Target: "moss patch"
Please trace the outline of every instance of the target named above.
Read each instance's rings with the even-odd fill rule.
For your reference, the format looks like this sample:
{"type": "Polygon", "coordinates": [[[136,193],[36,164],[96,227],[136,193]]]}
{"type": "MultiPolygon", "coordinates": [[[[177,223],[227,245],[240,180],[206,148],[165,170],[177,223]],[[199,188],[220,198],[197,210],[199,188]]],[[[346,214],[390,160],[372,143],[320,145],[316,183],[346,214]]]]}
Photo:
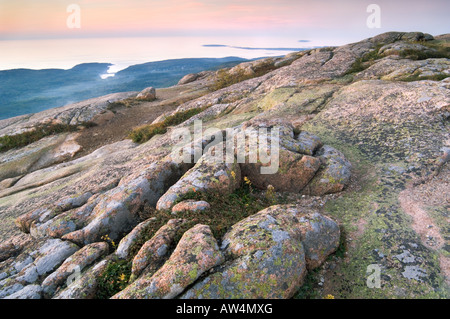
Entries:
{"type": "MultiPolygon", "coordinates": [[[[410,217],[402,210],[397,198],[410,176],[407,170],[394,170],[384,156],[371,156],[364,151],[365,144],[356,144],[354,139],[336,138],[336,131],[316,124],[310,124],[307,130],[317,135],[326,143],[337,147],[353,164],[353,182],[349,189],[338,198],[328,200],[324,207],[324,213],[338,220],[346,234],[345,252],[339,256],[335,255],[335,268],[322,271],[320,275],[313,273],[306,282],[314,291],[301,290],[298,298],[321,298],[326,294],[330,294],[340,299],[359,298],[367,299],[374,298],[448,298],[439,264],[438,253],[427,248],[422,244],[419,236],[412,230],[410,217]],[[380,288],[370,288],[367,283],[370,273],[368,269],[372,264],[380,268],[380,288]],[[327,280],[325,289],[317,285],[320,276],[325,274],[327,280]]],[[[406,167],[410,164],[403,157],[394,162],[397,167],[406,167]]]]}

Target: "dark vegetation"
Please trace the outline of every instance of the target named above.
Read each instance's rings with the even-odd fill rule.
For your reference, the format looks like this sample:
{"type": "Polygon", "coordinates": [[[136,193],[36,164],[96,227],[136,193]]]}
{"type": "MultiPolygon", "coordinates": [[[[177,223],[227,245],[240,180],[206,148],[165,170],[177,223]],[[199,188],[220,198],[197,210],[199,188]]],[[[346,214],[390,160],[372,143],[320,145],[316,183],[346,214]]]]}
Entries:
{"type": "Polygon", "coordinates": [[[246,74],[244,69],[240,69],[236,72],[232,74],[226,69],[220,69],[216,75],[216,79],[214,83],[210,88],[211,91],[215,91],[232,85],[249,79],[259,77],[264,75],[276,69],[272,60],[268,60],[256,65],[253,69],[254,72],[246,74]]]}
{"type": "MultiPolygon", "coordinates": [[[[130,256],[135,256],[145,242],[151,239],[160,228],[166,224],[170,219],[177,218],[182,218],[188,221],[180,227],[170,250],[173,251],[184,233],[197,224],[202,224],[209,225],[215,238],[219,240],[230,228],[234,224],[245,218],[258,212],[261,210],[274,204],[275,197],[270,193],[268,197],[266,192],[259,191],[253,188],[250,181],[247,178],[242,184],[240,188],[228,195],[224,195],[212,192],[208,193],[192,191],[180,198],[177,202],[190,199],[207,201],[212,206],[209,209],[196,212],[186,211],[179,217],[172,215],[170,211],[161,211],[149,206],[145,206],[141,213],[141,219],[145,220],[154,217],[153,222],[143,231],[143,235],[139,241],[135,243],[131,250],[130,256]]],[[[121,260],[117,259],[111,261],[106,270],[100,278],[98,289],[97,298],[104,299],[109,298],[126,287],[131,276],[131,268],[132,260],[121,260]]]]}
{"type": "MultiPolygon", "coordinates": [[[[450,59],[450,47],[444,46],[438,44],[420,41],[422,42],[416,42],[431,49],[430,50],[410,49],[406,49],[399,52],[391,53],[399,55],[402,58],[413,60],[424,60],[432,58],[445,58],[450,59]]],[[[363,71],[372,65],[373,62],[386,56],[386,55],[378,53],[382,45],[377,45],[375,49],[367,53],[360,58],[357,58],[351,67],[346,73],[346,75],[353,74],[363,71]]],[[[401,80],[403,81],[433,80],[439,81],[448,77],[450,75],[442,74],[432,76],[411,75],[401,80]]]]}
{"type": "Polygon", "coordinates": [[[120,291],[126,288],[131,274],[131,261],[126,260],[122,260],[118,259],[112,261],[107,265],[106,269],[100,276],[98,280],[98,287],[97,292],[96,299],[108,299],[120,291]]]}
{"type": "Polygon", "coordinates": [[[136,143],[143,143],[151,139],[153,136],[166,133],[168,127],[180,124],[197,114],[206,109],[204,108],[193,108],[184,111],[180,111],[174,114],[167,117],[161,122],[153,124],[146,125],[135,128],[129,133],[128,137],[132,139],[136,143]]]}
{"type": "Polygon", "coordinates": [[[87,122],[80,125],[58,124],[42,124],[29,131],[14,135],[6,135],[0,137],[0,152],[4,152],[12,149],[25,146],[37,141],[45,137],[57,134],[70,132],[74,132],[84,127],[85,128],[91,127],[96,124],[91,122],[87,122]]]}
{"type": "Polygon", "coordinates": [[[371,64],[371,62],[375,61],[383,57],[384,56],[379,54],[379,50],[381,47],[381,45],[377,45],[375,49],[365,54],[360,58],[357,58],[351,67],[346,73],[345,75],[357,73],[362,71],[369,67],[371,64]]]}

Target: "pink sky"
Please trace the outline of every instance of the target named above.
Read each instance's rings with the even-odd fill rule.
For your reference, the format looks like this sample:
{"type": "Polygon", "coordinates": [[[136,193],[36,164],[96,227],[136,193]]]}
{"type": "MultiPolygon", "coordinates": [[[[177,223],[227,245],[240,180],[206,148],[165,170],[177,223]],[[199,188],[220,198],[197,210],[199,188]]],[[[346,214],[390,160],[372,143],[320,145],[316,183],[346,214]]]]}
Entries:
{"type": "Polygon", "coordinates": [[[404,1],[386,0],[242,0],[122,0],[0,0],[0,39],[55,37],[62,37],[156,35],[253,35],[298,35],[299,39],[326,36],[344,35],[352,39],[360,39],[387,31],[423,31],[435,34],[449,33],[450,27],[447,14],[450,10],[450,0],[430,0],[425,2],[417,0],[404,1]],[[369,29],[366,25],[367,16],[366,7],[372,3],[380,4],[382,15],[382,29],[369,29]],[[67,29],[66,22],[69,15],[66,11],[67,6],[74,3],[81,7],[81,29],[67,29]]]}

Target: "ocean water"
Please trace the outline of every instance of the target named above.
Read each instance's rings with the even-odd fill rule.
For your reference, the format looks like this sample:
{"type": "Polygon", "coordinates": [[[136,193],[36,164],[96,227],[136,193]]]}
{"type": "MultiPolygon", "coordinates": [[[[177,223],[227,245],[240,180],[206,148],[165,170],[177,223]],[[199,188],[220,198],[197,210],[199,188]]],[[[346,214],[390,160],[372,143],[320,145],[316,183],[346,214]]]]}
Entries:
{"type": "MultiPolygon", "coordinates": [[[[329,40],[317,41],[292,37],[187,37],[144,37],[110,38],[53,39],[0,41],[0,100],[0,119],[36,112],[55,107],[114,92],[143,89],[136,87],[131,88],[123,82],[122,87],[111,87],[112,83],[108,78],[113,78],[117,72],[133,65],[165,60],[191,58],[212,58],[235,57],[249,59],[274,56],[282,56],[292,52],[320,46],[336,44],[329,40]],[[30,69],[34,70],[51,69],[59,69],[68,70],[79,64],[93,62],[110,64],[97,73],[86,83],[64,83],[66,76],[57,80],[49,78],[54,72],[45,72],[43,76],[17,70],[5,72],[1,71],[15,69],[30,69]]],[[[141,77],[138,81],[139,85],[144,85],[147,79],[141,77]]],[[[146,86],[155,86],[151,82],[146,86]]]]}
{"type": "Polygon", "coordinates": [[[39,69],[56,68],[69,69],[78,64],[92,62],[113,63],[110,72],[114,73],[131,65],[162,60],[184,58],[214,58],[232,56],[247,58],[252,58],[283,55],[300,49],[326,45],[335,45],[329,41],[319,41],[301,39],[289,37],[187,37],[140,37],[118,38],[90,38],[66,39],[14,40],[0,41],[0,70],[14,69],[18,68],[39,69]]]}

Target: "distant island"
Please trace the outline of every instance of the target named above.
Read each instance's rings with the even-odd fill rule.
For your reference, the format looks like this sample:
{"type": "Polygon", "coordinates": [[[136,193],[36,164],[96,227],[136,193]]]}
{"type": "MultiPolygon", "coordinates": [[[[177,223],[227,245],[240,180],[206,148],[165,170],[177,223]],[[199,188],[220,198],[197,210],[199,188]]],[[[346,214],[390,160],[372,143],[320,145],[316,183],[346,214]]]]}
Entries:
{"type": "Polygon", "coordinates": [[[106,78],[100,76],[105,75],[112,64],[106,63],[86,63],[77,65],[69,70],[59,69],[44,69],[40,70],[22,69],[17,69],[0,71],[0,120],[26,114],[35,113],[48,109],[112,93],[131,91],[139,91],[151,86],[157,88],[168,87],[174,85],[186,74],[230,67],[249,60],[237,57],[227,57],[223,58],[196,58],[176,59],[133,65],[106,78]]]}

